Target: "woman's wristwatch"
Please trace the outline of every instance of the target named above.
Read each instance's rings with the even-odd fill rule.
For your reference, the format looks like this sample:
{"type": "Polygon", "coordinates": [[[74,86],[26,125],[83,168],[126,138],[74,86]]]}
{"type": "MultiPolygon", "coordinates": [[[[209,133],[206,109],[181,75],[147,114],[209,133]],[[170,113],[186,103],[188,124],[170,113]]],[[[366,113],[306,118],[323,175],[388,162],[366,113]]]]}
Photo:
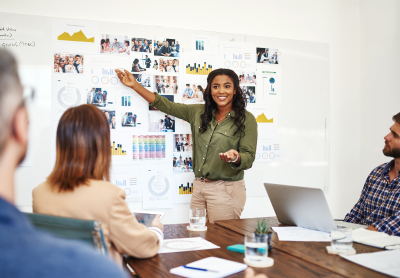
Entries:
{"type": "Polygon", "coordinates": [[[234,160],[233,160],[229,162],[233,163],[237,162],[239,158],[239,153],[234,160]]]}

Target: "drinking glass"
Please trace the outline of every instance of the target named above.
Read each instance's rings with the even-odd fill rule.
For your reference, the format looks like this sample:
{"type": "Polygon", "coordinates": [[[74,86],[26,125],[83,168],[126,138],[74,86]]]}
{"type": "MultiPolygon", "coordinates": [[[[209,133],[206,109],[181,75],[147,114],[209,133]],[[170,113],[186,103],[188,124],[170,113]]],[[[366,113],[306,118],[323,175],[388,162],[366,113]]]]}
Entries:
{"type": "Polygon", "coordinates": [[[268,243],[267,245],[268,236],[266,235],[259,235],[254,234],[250,235],[245,235],[245,258],[248,260],[255,262],[262,262],[266,260],[267,260],[268,254],[268,243]]]}
{"type": "Polygon", "coordinates": [[[331,229],[331,244],[332,248],[336,250],[340,250],[344,251],[349,250],[352,248],[353,241],[352,240],[352,228],[339,225],[335,225],[335,227],[331,229]]]}
{"type": "Polygon", "coordinates": [[[192,209],[190,209],[190,220],[189,218],[190,227],[196,229],[201,229],[205,227],[206,221],[206,209],[202,209],[194,208],[192,209]]]}

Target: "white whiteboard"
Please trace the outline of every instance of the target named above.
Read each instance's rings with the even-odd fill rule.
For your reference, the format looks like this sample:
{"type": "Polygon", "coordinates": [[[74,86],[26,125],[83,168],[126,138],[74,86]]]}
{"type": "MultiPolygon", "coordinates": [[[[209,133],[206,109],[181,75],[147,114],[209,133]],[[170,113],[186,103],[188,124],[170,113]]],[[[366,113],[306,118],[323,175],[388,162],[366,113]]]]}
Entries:
{"type": "MultiPolygon", "coordinates": [[[[329,49],[327,44],[320,43],[251,36],[160,27],[104,22],[99,22],[100,33],[118,34],[132,36],[162,36],[179,38],[183,52],[190,53],[191,34],[215,36],[222,42],[252,42],[255,47],[267,47],[279,49],[283,80],[282,89],[282,104],[278,106],[277,118],[279,122],[278,131],[284,138],[284,161],[278,162],[253,164],[252,168],[244,173],[248,196],[266,196],[263,184],[265,182],[322,188],[327,194],[329,190],[329,49]]],[[[33,156],[33,167],[19,167],[16,176],[16,205],[29,207],[32,203],[31,195],[32,189],[45,180],[52,169],[51,150],[54,145],[54,138],[51,138],[51,67],[53,58],[51,45],[52,25],[52,18],[37,16],[0,13],[0,26],[11,27],[17,29],[16,42],[34,42],[35,46],[6,47],[17,56],[24,83],[33,85],[36,89],[36,100],[32,107],[30,116],[34,127],[32,136],[33,156]]],[[[165,210],[167,219],[182,210],[188,211],[188,204],[181,204],[165,210]]],[[[131,202],[130,206],[136,209],[141,208],[141,202],[131,202]]]]}

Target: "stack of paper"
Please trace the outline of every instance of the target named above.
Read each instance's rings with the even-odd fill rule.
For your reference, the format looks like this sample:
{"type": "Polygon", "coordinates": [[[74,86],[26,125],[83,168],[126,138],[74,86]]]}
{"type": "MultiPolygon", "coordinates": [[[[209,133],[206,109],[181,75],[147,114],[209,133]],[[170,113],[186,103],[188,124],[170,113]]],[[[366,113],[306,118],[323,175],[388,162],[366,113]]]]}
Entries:
{"type": "Polygon", "coordinates": [[[298,227],[272,227],[272,228],[278,235],[279,240],[282,241],[305,241],[326,242],[330,242],[331,240],[330,233],[322,232],[304,228],[298,227]]]}
{"type": "Polygon", "coordinates": [[[400,249],[400,237],[394,236],[390,236],[387,234],[380,232],[372,231],[362,228],[353,231],[352,235],[353,237],[353,241],[359,243],[375,247],[386,249],[400,249]]]}
{"type": "Polygon", "coordinates": [[[400,277],[400,250],[394,250],[392,251],[384,251],[372,253],[367,253],[348,256],[340,255],[344,258],[355,263],[370,269],[389,275],[396,277],[400,277]]]}
{"type": "Polygon", "coordinates": [[[231,261],[215,257],[207,257],[209,258],[202,259],[198,261],[189,264],[186,266],[197,268],[212,270],[213,271],[204,271],[184,268],[183,266],[171,269],[169,273],[185,277],[200,278],[216,278],[225,277],[237,273],[246,269],[247,265],[245,264],[231,261]]]}

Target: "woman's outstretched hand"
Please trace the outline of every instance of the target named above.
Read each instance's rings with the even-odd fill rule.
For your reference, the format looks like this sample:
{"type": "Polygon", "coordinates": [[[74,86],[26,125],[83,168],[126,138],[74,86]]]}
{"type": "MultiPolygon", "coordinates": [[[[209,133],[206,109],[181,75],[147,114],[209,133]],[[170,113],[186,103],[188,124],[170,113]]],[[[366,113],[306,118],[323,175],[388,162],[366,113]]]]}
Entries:
{"type": "Polygon", "coordinates": [[[125,69],[123,70],[125,71],[118,70],[120,69],[115,69],[116,74],[117,72],[118,77],[122,84],[133,89],[135,85],[136,86],[138,84],[134,76],[130,72],[125,69]]]}
{"type": "Polygon", "coordinates": [[[227,162],[231,162],[238,158],[237,162],[236,160],[235,163],[236,164],[240,164],[240,158],[239,154],[236,150],[232,149],[224,153],[219,153],[219,156],[221,160],[227,162]]]}

